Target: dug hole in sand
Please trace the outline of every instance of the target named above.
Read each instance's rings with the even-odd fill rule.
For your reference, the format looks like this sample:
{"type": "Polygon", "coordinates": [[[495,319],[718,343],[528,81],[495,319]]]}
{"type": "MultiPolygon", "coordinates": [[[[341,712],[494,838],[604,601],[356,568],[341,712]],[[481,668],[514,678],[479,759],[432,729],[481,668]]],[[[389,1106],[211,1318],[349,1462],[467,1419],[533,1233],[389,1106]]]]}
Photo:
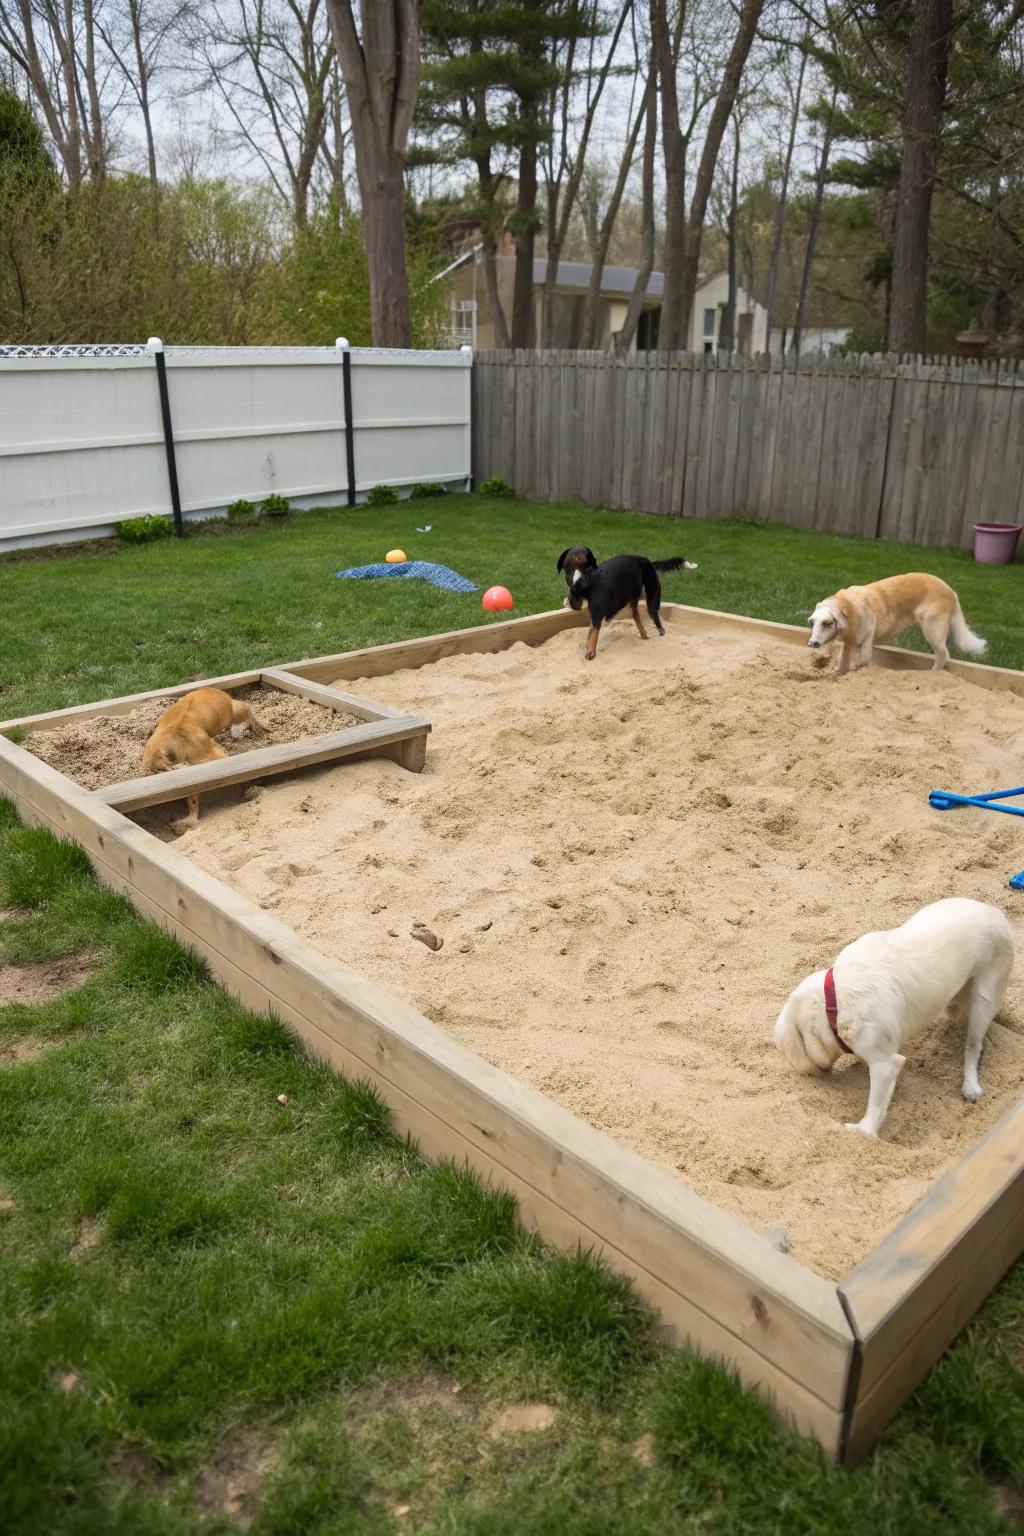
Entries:
{"type": "Polygon", "coordinates": [[[773,1021],[792,986],[865,931],[897,925],[926,903],[957,893],[1016,910],[1006,876],[1021,863],[1017,820],[980,811],[937,813],[926,802],[931,787],[992,789],[1019,782],[1024,701],[940,674],[872,669],[843,678],[813,670],[801,651],[757,635],[679,631],[642,643],[630,621],[605,629],[595,663],[582,661],[583,632],[568,630],[540,647],[461,657],[342,686],[433,721],[424,773],[373,760],[267,785],[257,802],[211,806],[178,846],[193,860],[281,917],[314,943],[402,997],[495,1065],[530,1083],[762,1232],[785,1227],[797,1257],[830,1278],[856,1263],[1018,1097],[1024,1068],[1024,970],[1017,971],[981,1062],[985,1097],[974,1106],[961,1099],[963,1028],[939,1024],[911,1044],[881,1141],[842,1131],[865,1110],[867,1069],[851,1061],[821,1079],[796,1076],[772,1044],[773,1021]],[[443,941],[436,951],[411,935],[417,923],[443,941]]]}

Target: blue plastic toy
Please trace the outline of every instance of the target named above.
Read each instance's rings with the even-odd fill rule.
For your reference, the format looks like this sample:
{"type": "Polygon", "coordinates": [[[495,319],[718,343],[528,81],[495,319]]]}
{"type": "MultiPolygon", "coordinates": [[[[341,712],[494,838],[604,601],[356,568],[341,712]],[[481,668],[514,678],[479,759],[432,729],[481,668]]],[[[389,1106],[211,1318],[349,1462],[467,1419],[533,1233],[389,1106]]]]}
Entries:
{"type": "Polygon", "coordinates": [[[929,796],[929,803],[934,809],[947,810],[960,805],[972,805],[1017,816],[1024,816],[1024,807],[1015,807],[1000,805],[992,802],[1024,795],[1024,786],[1012,789],[973,796],[960,795],[950,792],[933,790],[929,796]]]}
{"type": "MultiPolygon", "coordinates": [[[[933,790],[929,796],[929,803],[934,809],[947,810],[962,806],[974,806],[1024,818],[1024,807],[1004,805],[996,802],[1024,795],[1024,785],[1013,789],[972,796],[961,795],[951,792],[933,790]]],[[[1008,883],[1012,888],[1024,891],[1024,870],[1011,876],[1008,883]]]]}

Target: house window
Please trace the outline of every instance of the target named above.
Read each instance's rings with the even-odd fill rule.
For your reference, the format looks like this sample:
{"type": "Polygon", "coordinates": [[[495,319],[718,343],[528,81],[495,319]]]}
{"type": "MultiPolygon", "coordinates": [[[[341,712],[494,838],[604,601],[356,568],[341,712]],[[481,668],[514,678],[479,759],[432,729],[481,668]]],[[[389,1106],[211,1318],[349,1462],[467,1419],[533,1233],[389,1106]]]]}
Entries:
{"type": "Polygon", "coordinates": [[[705,308],[703,315],[703,349],[706,354],[713,351],[715,342],[716,320],[716,308],[705,308]]]}
{"type": "Polygon", "coordinates": [[[449,307],[449,344],[453,347],[472,346],[475,351],[477,340],[477,302],[470,300],[452,300],[449,307]]]}

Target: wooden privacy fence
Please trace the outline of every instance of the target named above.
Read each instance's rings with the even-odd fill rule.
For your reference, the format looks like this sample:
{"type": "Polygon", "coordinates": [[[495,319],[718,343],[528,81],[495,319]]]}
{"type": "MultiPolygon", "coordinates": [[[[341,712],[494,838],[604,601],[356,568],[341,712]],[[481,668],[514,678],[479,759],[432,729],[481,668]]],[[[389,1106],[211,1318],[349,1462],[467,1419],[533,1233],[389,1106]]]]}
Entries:
{"type": "Polygon", "coordinates": [[[474,426],[477,484],[493,474],[505,478],[524,496],[695,517],[759,517],[802,527],[926,545],[971,545],[973,521],[1024,521],[1024,370],[1016,364],[874,357],[791,359],[685,354],[644,354],[621,360],[605,352],[499,351],[477,354],[474,365],[474,426]]]}

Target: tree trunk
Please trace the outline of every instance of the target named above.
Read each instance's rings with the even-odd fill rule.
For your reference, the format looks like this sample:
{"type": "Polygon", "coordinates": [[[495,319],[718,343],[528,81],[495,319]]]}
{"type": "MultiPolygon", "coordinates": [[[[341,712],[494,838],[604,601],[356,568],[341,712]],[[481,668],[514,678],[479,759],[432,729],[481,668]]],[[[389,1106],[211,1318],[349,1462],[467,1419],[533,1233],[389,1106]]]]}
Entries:
{"type": "Polygon", "coordinates": [[[903,122],[903,151],[896,197],[893,233],[892,285],[888,327],[888,347],[891,352],[923,352],[926,346],[929,225],[935,171],[945,97],[953,17],[953,0],[917,0],[914,32],[909,58],[903,122]]]}
{"type": "Polygon", "coordinates": [[[491,312],[494,328],[494,346],[500,350],[508,350],[511,346],[509,329],[501,297],[497,266],[497,241],[493,228],[485,228],[482,232],[482,246],[484,286],[491,312]]]}
{"type": "Polygon", "coordinates": [[[600,342],[598,315],[600,285],[614,227],[632,165],[641,128],[648,118],[650,100],[656,89],[656,70],[652,59],[643,98],[621,158],[616,181],[593,247],[591,275],[583,305],[577,344],[585,348],[596,349],[600,342]]]}
{"type": "Polygon", "coordinates": [[[666,0],[650,0],[652,50],[660,83],[662,147],[665,176],[665,232],[664,255],[665,282],[659,329],[659,350],[665,352],[685,350],[687,341],[688,317],[685,308],[682,281],[686,250],[685,181],[686,167],[686,142],[680,123],[676,75],[677,57],[669,27],[666,0]]]}
{"type": "Polygon", "coordinates": [[[536,217],[539,148],[538,141],[538,100],[531,95],[520,98],[520,125],[523,136],[519,157],[518,190],[515,224],[516,255],[511,326],[511,344],[514,349],[528,349],[535,345],[534,287],[533,270],[537,224],[536,217]]]}
{"type": "Polygon", "coordinates": [[[95,40],[95,18],[93,0],[84,0],[84,20],[86,35],[86,86],[89,104],[87,139],[86,138],[90,172],[93,180],[100,185],[106,180],[106,151],[103,116],[99,96],[95,40]]]}
{"type": "Polygon", "coordinates": [[[139,103],[143,119],[146,142],[149,180],[155,194],[158,190],[158,174],[155,141],[152,122],[152,113],[149,93],[150,73],[144,47],[139,0],[129,0],[129,11],[136,62],[137,76],[136,84],[139,103]]]}
{"type": "Polygon", "coordinates": [[[562,242],[559,231],[559,208],[561,189],[557,182],[547,186],[547,232],[545,272],[541,303],[542,326],[541,331],[541,345],[549,350],[553,344],[555,310],[554,306],[555,290],[561,254],[562,242]]]}
{"type": "Polygon", "coordinates": [[[666,262],[666,292],[672,280],[682,338],[688,337],[694,297],[696,292],[705,217],[721,142],[736,99],[744,68],[766,0],[743,0],[739,23],[711,116],[698,168],[685,234],[685,252],[680,269],[671,273],[666,262]]]}
{"type": "Polygon", "coordinates": [[[646,92],[647,112],[643,162],[642,191],[643,206],[642,255],[623,325],[614,338],[615,351],[620,355],[626,355],[633,341],[643,308],[647,286],[654,265],[655,253],[655,161],[657,138],[657,96],[655,91],[646,92]]]}
{"type": "Polygon", "coordinates": [[[418,89],[420,66],[420,11],[418,0],[395,0],[362,5],[363,37],[359,38],[351,0],[327,0],[331,27],[348,97],[367,248],[372,332],[375,346],[405,348],[411,346],[412,334],[405,251],[405,151],[418,89]]]}
{"type": "Polygon", "coordinates": [[[816,174],[814,199],[811,212],[797,307],[792,336],[792,349],[799,356],[800,345],[822,208],[832,139],[832,114],[835,109],[837,94],[834,90],[828,118],[825,125],[822,147],[816,174]]]}
{"type": "Polygon", "coordinates": [[[374,346],[408,349],[412,344],[411,318],[406,267],[404,215],[405,209],[404,168],[400,161],[397,169],[393,163],[376,184],[376,190],[368,199],[361,178],[362,214],[370,284],[371,322],[374,346]]]}
{"type": "Polygon", "coordinates": [[[799,118],[802,89],[808,54],[802,49],[789,135],[783,165],[780,191],[775,211],[767,284],[765,307],[766,311],[766,338],[769,351],[773,317],[775,290],[781,253],[790,174],[799,118]]]}
{"type": "Polygon", "coordinates": [[[720,350],[731,353],[736,350],[737,270],[737,241],[736,237],[738,204],[738,183],[740,144],[740,127],[738,119],[733,116],[734,136],[734,151],[730,182],[730,193],[727,220],[727,276],[728,284],[726,308],[721,323],[719,342],[720,350]]]}
{"type": "MultiPolygon", "coordinates": [[[[548,187],[547,257],[543,301],[543,345],[548,348],[552,346],[554,314],[553,300],[561,256],[569,231],[572,215],[580,190],[590,138],[598,109],[624,26],[632,8],[633,0],[624,0],[593,90],[588,92],[587,104],[579,140],[564,187],[557,181],[548,187]]],[[[567,125],[563,121],[563,152],[560,171],[568,158],[565,140],[567,125]]]]}

